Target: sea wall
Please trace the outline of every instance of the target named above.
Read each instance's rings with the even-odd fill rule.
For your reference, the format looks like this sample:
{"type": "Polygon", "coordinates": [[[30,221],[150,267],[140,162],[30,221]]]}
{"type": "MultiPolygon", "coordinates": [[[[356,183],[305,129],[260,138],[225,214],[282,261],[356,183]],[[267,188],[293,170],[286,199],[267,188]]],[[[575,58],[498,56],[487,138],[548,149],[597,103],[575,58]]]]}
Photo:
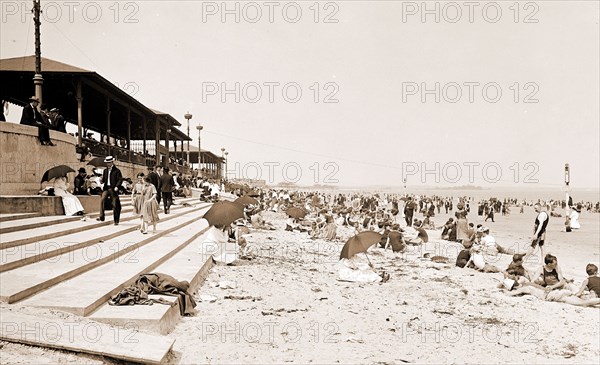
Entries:
{"type": "MultiPolygon", "coordinates": [[[[35,195],[42,187],[41,180],[45,171],[57,165],[66,165],[76,170],[85,166],[88,174],[92,172],[92,166],[86,166],[87,162],[79,162],[79,156],[76,152],[76,139],[72,135],[55,131],[50,131],[50,137],[55,146],[42,146],[38,139],[38,128],[9,122],[0,122],[0,195],[35,195]]],[[[117,161],[116,165],[121,169],[124,177],[134,178],[138,172],[146,172],[146,167],[126,162],[117,161]]],[[[76,173],[71,173],[68,177],[71,186],[76,173]]]]}

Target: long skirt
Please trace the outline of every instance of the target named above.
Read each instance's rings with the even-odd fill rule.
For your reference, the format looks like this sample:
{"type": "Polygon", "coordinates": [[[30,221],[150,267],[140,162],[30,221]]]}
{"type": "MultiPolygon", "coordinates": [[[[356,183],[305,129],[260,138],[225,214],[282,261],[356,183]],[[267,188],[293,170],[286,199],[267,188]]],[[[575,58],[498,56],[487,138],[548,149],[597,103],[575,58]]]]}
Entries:
{"type": "Polygon", "coordinates": [[[70,216],[71,216],[77,213],[77,212],[84,211],[84,209],[80,202],[78,198],[73,195],[64,195],[66,196],[62,196],[62,200],[65,213],[65,215],[70,216]]]}
{"type": "Polygon", "coordinates": [[[135,194],[132,199],[132,201],[133,211],[135,215],[141,215],[142,213],[142,207],[144,202],[143,200],[143,196],[139,194],[135,194]]]}
{"type": "Polygon", "coordinates": [[[149,199],[143,203],[141,211],[141,215],[145,223],[154,224],[159,221],[158,210],[159,207],[156,199],[149,199]]]}
{"type": "Polygon", "coordinates": [[[468,239],[468,224],[467,219],[461,218],[457,220],[457,237],[455,237],[459,240],[464,240],[468,239]]]}

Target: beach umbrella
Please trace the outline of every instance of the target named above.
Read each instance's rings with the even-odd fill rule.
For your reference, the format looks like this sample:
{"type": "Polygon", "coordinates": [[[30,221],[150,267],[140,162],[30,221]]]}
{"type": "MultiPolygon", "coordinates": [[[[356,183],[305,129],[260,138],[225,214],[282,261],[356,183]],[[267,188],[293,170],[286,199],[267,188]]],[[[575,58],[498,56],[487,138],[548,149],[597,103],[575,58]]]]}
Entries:
{"type": "Polygon", "coordinates": [[[107,165],[104,161],[104,158],[100,157],[95,157],[89,161],[87,165],[90,165],[96,167],[107,167],[107,165]]]}
{"type": "Polygon", "coordinates": [[[344,258],[349,259],[358,253],[363,252],[367,252],[368,248],[377,243],[381,240],[382,236],[381,234],[373,231],[363,231],[354,236],[349,239],[343,247],[340,255],[340,259],[344,258]]]}
{"type": "Polygon", "coordinates": [[[217,225],[226,226],[230,224],[236,220],[240,218],[244,218],[243,206],[239,204],[233,202],[225,201],[220,201],[213,204],[211,208],[204,214],[203,218],[207,220],[209,224],[213,226],[217,225]]]}
{"type": "Polygon", "coordinates": [[[243,206],[252,205],[258,205],[259,203],[259,201],[249,196],[245,195],[236,199],[234,202],[243,206]]]}
{"type": "Polygon", "coordinates": [[[64,165],[60,165],[47,170],[43,175],[43,177],[41,183],[48,181],[48,182],[53,179],[59,177],[66,177],[68,173],[75,172],[71,167],[64,165]]]}
{"type": "Polygon", "coordinates": [[[305,217],[307,213],[305,209],[298,207],[291,207],[286,210],[286,214],[290,217],[296,219],[303,218],[305,217]]]}

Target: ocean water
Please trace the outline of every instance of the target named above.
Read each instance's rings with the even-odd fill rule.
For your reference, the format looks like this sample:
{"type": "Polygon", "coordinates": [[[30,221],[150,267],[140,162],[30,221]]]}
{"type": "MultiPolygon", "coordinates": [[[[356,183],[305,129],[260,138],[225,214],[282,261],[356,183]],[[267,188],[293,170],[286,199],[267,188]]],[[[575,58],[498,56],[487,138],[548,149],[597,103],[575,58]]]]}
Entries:
{"type": "MultiPolygon", "coordinates": [[[[355,192],[372,193],[395,194],[411,194],[432,196],[451,197],[455,198],[462,197],[469,197],[476,202],[484,199],[495,198],[502,200],[506,198],[513,198],[519,201],[535,202],[539,199],[547,201],[552,200],[564,200],[566,195],[565,188],[542,188],[538,189],[524,188],[503,188],[465,189],[442,189],[413,187],[401,188],[381,188],[366,187],[362,188],[341,189],[340,192],[355,192]]],[[[569,193],[574,202],[591,202],[595,203],[600,201],[600,189],[572,189],[569,193]]]]}

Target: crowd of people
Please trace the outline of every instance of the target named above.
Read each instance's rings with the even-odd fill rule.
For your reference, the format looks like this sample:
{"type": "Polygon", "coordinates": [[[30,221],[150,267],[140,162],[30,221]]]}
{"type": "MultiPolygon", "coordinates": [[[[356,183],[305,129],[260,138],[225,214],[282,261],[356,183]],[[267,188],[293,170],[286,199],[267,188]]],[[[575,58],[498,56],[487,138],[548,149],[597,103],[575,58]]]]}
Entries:
{"type": "MultiPolygon", "coordinates": [[[[120,196],[131,195],[135,214],[139,215],[142,222],[140,230],[146,234],[148,225],[153,225],[155,232],[158,219],[159,202],[163,201],[163,213],[169,214],[175,197],[188,197],[192,195],[191,187],[197,183],[189,177],[182,177],[180,173],[170,171],[169,167],[155,166],[149,166],[146,174],[142,173],[137,174],[135,183],[130,177],[124,177],[121,171],[115,164],[115,158],[109,155],[104,159],[105,169],[94,169],[89,175],[85,167],[80,167],[74,179],[72,189],[66,176],[55,178],[52,185],[41,190],[40,194],[62,197],[65,215],[84,215],[85,213],[77,196],[90,195],[97,195],[101,196],[99,221],[105,221],[105,209],[113,209],[113,220],[115,225],[119,225],[121,209],[120,196]]],[[[202,186],[203,180],[198,178],[198,184],[202,186]]]]}
{"type": "MultiPolygon", "coordinates": [[[[365,231],[374,231],[382,234],[378,248],[402,254],[410,245],[421,245],[429,242],[429,233],[439,231],[439,238],[456,243],[460,248],[456,260],[456,267],[475,270],[485,273],[502,273],[505,280],[501,283],[510,295],[532,294],[541,297],[540,293],[545,293],[544,299],[579,305],[597,305],[598,280],[592,273],[584,288],[576,288],[563,277],[555,256],[547,253],[545,236],[552,211],[559,207],[569,206],[572,229],[580,229],[579,214],[584,206],[595,206],[590,203],[576,203],[560,201],[536,202],[512,199],[498,200],[494,198],[476,203],[469,197],[458,198],[434,196],[387,194],[340,194],[264,189],[254,191],[258,203],[244,205],[244,218],[226,226],[219,226],[206,242],[232,243],[244,256],[250,252],[243,237],[249,227],[261,229],[275,229],[273,225],[265,221],[262,213],[266,211],[287,213],[291,207],[299,209],[301,214],[288,215],[285,230],[307,234],[308,238],[335,241],[341,239],[337,229],[344,227],[355,235],[365,231]],[[526,252],[519,252],[496,241],[485,224],[490,217],[494,223],[494,212],[499,211],[506,215],[510,214],[510,206],[518,206],[522,215],[524,206],[533,206],[536,216],[529,246],[526,252]],[[538,249],[545,266],[534,272],[524,270],[523,261],[538,249]],[[506,269],[499,268],[486,260],[497,255],[511,255],[513,260],[506,269]],[[454,215],[442,225],[436,225],[433,219],[443,211],[454,215]],[[476,225],[469,217],[472,205],[476,205],[480,223],[476,225]]],[[[74,182],[74,196],[68,192],[68,184],[65,178],[54,179],[54,195],[62,196],[67,215],[84,214],[76,195],[101,194],[99,221],[105,221],[105,207],[112,209],[114,224],[119,225],[121,206],[119,196],[123,194],[131,195],[134,214],[140,216],[140,231],[145,235],[151,225],[156,233],[161,200],[164,214],[169,214],[174,196],[191,196],[191,187],[202,189],[201,201],[217,201],[222,194],[244,195],[246,188],[198,176],[184,176],[170,171],[168,167],[157,166],[149,167],[147,173],[138,173],[134,182],[123,177],[112,156],[107,156],[104,161],[107,167],[88,176],[84,167],[80,168],[74,182]]],[[[216,260],[231,264],[239,255],[222,253],[216,260]]]]}
{"type": "MultiPolygon", "coordinates": [[[[239,243],[240,255],[248,253],[247,245],[240,245],[240,230],[249,227],[261,229],[275,229],[262,218],[262,212],[268,211],[286,213],[291,207],[303,209],[306,214],[288,216],[285,227],[288,231],[304,233],[310,238],[333,241],[340,240],[336,232],[339,227],[346,226],[355,234],[365,231],[374,231],[383,235],[377,249],[390,250],[397,253],[403,253],[409,245],[422,245],[428,241],[428,231],[440,231],[441,239],[455,242],[461,248],[456,259],[456,266],[468,270],[474,270],[484,273],[500,273],[504,277],[500,286],[510,296],[530,294],[545,300],[584,306],[600,305],[600,279],[597,275],[597,267],[591,263],[586,269],[589,277],[579,288],[563,277],[556,256],[547,253],[545,235],[550,215],[546,209],[560,207],[564,202],[528,202],[515,199],[498,200],[494,198],[477,203],[480,225],[469,221],[469,211],[473,201],[466,196],[456,199],[439,197],[367,194],[329,194],[310,192],[293,192],[282,190],[262,189],[257,197],[259,203],[246,206],[244,219],[226,227],[217,227],[220,233],[212,233],[208,240],[213,244],[220,242],[239,243]],[[490,211],[498,211],[508,216],[511,206],[533,206],[536,214],[529,246],[525,253],[499,243],[490,233],[490,228],[483,225],[490,211]],[[544,265],[530,272],[523,267],[523,261],[539,250],[544,265]],[[447,207],[455,215],[443,225],[436,227],[432,218],[447,207]],[[487,260],[498,255],[512,256],[512,262],[503,270],[487,260]],[[418,213],[422,213],[422,219],[415,218],[418,213]]],[[[237,257],[229,252],[225,260],[222,255],[215,261],[230,264],[237,257]]],[[[581,203],[570,206],[572,210],[581,210],[581,203]]],[[[237,195],[243,195],[243,190],[232,190],[237,195]]]]}

